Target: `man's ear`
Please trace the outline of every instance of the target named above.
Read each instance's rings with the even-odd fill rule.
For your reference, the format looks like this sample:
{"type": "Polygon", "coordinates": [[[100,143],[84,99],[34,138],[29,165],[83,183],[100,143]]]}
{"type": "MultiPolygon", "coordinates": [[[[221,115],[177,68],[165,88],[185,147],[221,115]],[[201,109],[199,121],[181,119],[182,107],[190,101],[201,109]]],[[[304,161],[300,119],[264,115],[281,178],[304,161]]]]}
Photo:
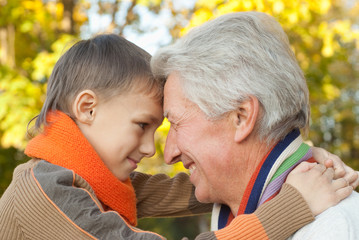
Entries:
{"type": "Polygon", "coordinates": [[[77,94],[77,95],[73,103],[72,108],[73,113],[76,120],[77,121],[84,124],[91,124],[95,116],[96,112],[96,107],[98,103],[98,98],[96,94],[91,90],[84,90],[77,94]]]}
{"type": "Polygon", "coordinates": [[[249,96],[248,98],[241,103],[240,104],[237,110],[233,112],[234,116],[235,125],[236,129],[235,132],[234,141],[238,143],[244,140],[251,134],[253,130],[258,117],[259,111],[259,102],[257,98],[253,96],[249,96]]]}

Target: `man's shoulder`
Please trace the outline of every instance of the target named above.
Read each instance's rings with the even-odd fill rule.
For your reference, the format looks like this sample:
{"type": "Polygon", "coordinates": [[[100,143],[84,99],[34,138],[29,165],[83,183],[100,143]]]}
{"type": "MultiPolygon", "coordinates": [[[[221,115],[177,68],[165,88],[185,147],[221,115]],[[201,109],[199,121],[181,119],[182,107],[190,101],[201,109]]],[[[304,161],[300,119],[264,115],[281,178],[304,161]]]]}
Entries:
{"type": "MultiPolygon", "coordinates": [[[[358,222],[359,220],[359,207],[358,209],[359,201],[359,193],[354,191],[350,196],[343,200],[335,206],[332,207],[325,211],[321,214],[317,216],[315,221],[313,223],[318,222],[318,223],[323,221],[327,222],[328,219],[338,219],[338,220],[342,219],[349,223],[352,223],[353,221],[358,222]]],[[[359,231],[359,228],[356,229],[359,231]]]]}
{"type": "Polygon", "coordinates": [[[289,239],[295,240],[299,239],[303,240],[308,239],[321,239],[325,240],[336,239],[359,239],[359,227],[357,223],[359,222],[359,193],[353,192],[349,197],[345,199],[335,206],[332,207],[322,213],[316,217],[315,221],[307,225],[299,230],[293,235],[289,239]]]}

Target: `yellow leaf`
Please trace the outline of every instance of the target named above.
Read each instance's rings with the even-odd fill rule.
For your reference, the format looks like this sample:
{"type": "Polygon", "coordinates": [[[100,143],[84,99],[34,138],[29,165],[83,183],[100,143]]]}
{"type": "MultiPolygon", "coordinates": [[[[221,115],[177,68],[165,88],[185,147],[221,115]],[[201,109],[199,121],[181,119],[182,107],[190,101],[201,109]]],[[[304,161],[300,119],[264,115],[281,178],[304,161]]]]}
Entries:
{"type": "Polygon", "coordinates": [[[42,2],[38,0],[28,0],[26,1],[22,1],[22,6],[26,9],[33,10],[37,10],[41,9],[43,5],[42,6],[42,2]]]}
{"type": "Polygon", "coordinates": [[[163,132],[167,133],[168,132],[170,127],[170,123],[167,118],[165,118],[162,123],[161,126],[156,130],[159,132],[163,132]]]}
{"type": "Polygon", "coordinates": [[[340,96],[340,89],[333,85],[329,83],[324,83],[322,87],[323,91],[325,95],[328,100],[333,100],[340,96]]]}
{"type": "Polygon", "coordinates": [[[213,10],[214,9],[221,3],[224,1],[222,0],[198,0],[195,5],[196,5],[196,8],[205,8],[213,10]]]}
{"type": "Polygon", "coordinates": [[[162,1],[160,0],[140,0],[136,2],[138,3],[136,4],[141,5],[147,7],[151,6],[152,5],[156,6],[160,5],[162,1]]]}
{"type": "Polygon", "coordinates": [[[180,35],[182,36],[187,33],[190,29],[196,26],[198,26],[209,20],[213,15],[213,13],[209,10],[206,8],[203,8],[199,9],[194,13],[190,22],[188,26],[187,26],[181,30],[180,35]]]}
{"type": "Polygon", "coordinates": [[[30,32],[33,28],[33,22],[29,21],[25,21],[21,24],[20,29],[20,31],[26,33],[26,32],[30,32]]]}
{"type": "Polygon", "coordinates": [[[57,16],[58,7],[59,8],[60,8],[64,5],[60,4],[51,1],[47,3],[46,6],[45,6],[49,13],[51,13],[53,15],[57,16]]]}
{"type": "Polygon", "coordinates": [[[327,33],[328,29],[328,23],[326,22],[321,22],[318,27],[318,34],[319,36],[323,36],[327,33]]]}
{"type": "Polygon", "coordinates": [[[277,14],[281,13],[284,9],[285,6],[283,2],[281,1],[275,1],[272,8],[273,8],[273,13],[277,14]]]}
{"type": "Polygon", "coordinates": [[[323,0],[319,1],[319,9],[322,14],[327,13],[331,6],[331,4],[330,0],[323,0]]]}
{"type": "Polygon", "coordinates": [[[333,45],[333,38],[332,34],[328,33],[330,34],[326,34],[323,40],[323,46],[321,52],[324,57],[330,57],[332,56],[334,52],[333,45]]]}
{"type": "MultiPolygon", "coordinates": [[[[253,2],[250,0],[243,0],[242,3],[243,9],[244,11],[248,11],[253,9],[253,2]]],[[[238,5],[237,6],[238,8],[239,3],[238,2],[240,1],[234,1],[237,2],[238,5]]]]}
{"type": "Polygon", "coordinates": [[[56,17],[58,18],[62,18],[64,10],[64,7],[62,3],[57,3],[56,6],[56,17]]]}
{"type": "Polygon", "coordinates": [[[18,125],[15,125],[14,127],[5,132],[1,139],[1,145],[6,148],[13,146],[19,149],[25,148],[24,147],[24,142],[22,141],[24,138],[25,133],[26,135],[26,125],[22,126],[18,125]]]}
{"type": "Polygon", "coordinates": [[[87,14],[84,10],[83,12],[82,6],[78,5],[77,4],[74,8],[73,17],[74,21],[76,21],[78,23],[82,24],[88,20],[87,14]]]}
{"type": "Polygon", "coordinates": [[[294,11],[289,14],[288,15],[288,19],[291,24],[294,24],[298,22],[298,13],[295,11],[294,11]]]}
{"type": "Polygon", "coordinates": [[[260,12],[264,11],[265,7],[264,2],[263,4],[263,0],[255,0],[254,3],[255,7],[256,5],[255,9],[258,11],[262,11],[260,12]]]}

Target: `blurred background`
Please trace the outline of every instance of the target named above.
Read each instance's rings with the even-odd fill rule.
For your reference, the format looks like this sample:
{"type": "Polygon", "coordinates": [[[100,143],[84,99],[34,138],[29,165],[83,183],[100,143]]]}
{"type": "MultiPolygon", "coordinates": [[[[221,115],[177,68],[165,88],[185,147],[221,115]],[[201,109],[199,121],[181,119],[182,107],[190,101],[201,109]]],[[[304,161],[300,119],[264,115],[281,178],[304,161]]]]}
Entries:
{"type": "MultiPolygon", "coordinates": [[[[310,91],[311,109],[311,129],[307,137],[314,145],[322,147],[340,156],[349,165],[359,171],[359,8],[359,0],[179,0],[15,0],[0,0],[0,197],[11,181],[13,169],[19,164],[27,160],[23,153],[27,141],[26,132],[28,122],[39,113],[45,98],[46,84],[55,63],[62,53],[78,40],[91,37],[96,34],[109,32],[121,35],[153,54],[157,49],[174,41],[190,29],[222,14],[237,11],[262,11],[274,16],[282,25],[288,35],[293,50],[306,76],[310,91]]],[[[200,232],[208,230],[209,222],[209,215],[193,217],[170,219],[144,219],[139,222],[140,228],[157,232],[171,239],[181,239],[184,235],[192,239],[200,232]]],[[[163,151],[169,124],[165,121],[156,134],[156,143],[157,153],[153,158],[143,160],[139,169],[152,174],[162,172],[172,175],[184,170],[181,164],[170,166],[163,164],[163,151]]]]}

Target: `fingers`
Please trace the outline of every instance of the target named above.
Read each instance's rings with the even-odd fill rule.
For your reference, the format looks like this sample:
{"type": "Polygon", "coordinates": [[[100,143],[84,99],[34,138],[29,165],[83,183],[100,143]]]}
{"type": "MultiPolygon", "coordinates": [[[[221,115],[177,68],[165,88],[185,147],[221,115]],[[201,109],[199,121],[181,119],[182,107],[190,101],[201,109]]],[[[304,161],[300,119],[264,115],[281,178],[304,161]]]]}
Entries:
{"type": "Polygon", "coordinates": [[[355,184],[358,178],[358,173],[355,171],[350,171],[352,172],[348,172],[344,177],[349,184],[350,185],[354,188],[356,188],[355,184]]]}
{"type": "Polygon", "coordinates": [[[345,166],[341,159],[337,156],[333,154],[329,153],[329,158],[333,161],[333,165],[334,171],[335,172],[334,177],[335,179],[343,177],[345,175],[346,171],[344,167],[345,166]]]}
{"type": "Polygon", "coordinates": [[[303,162],[301,163],[293,169],[291,173],[299,173],[306,172],[310,170],[317,165],[319,164],[316,163],[303,162]]]}
{"type": "Polygon", "coordinates": [[[330,168],[334,167],[334,165],[333,160],[329,159],[325,160],[324,165],[327,167],[325,168],[330,168]]]}
{"type": "Polygon", "coordinates": [[[323,175],[324,175],[326,176],[328,180],[332,180],[334,176],[334,172],[333,168],[326,168],[325,167],[326,166],[324,166],[320,164],[317,165],[324,167],[323,168],[325,168],[325,171],[324,169],[323,175]]]}
{"type": "Polygon", "coordinates": [[[348,186],[349,186],[348,181],[344,178],[338,178],[340,179],[333,180],[332,185],[332,186],[335,191],[337,191],[342,188],[344,188],[348,186]]]}
{"type": "Polygon", "coordinates": [[[286,180],[286,183],[290,184],[298,190],[302,195],[307,202],[314,215],[317,215],[324,211],[330,207],[335,205],[345,198],[350,195],[353,190],[353,187],[349,186],[349,181],[345,178],[341,178],[334,180],[335,171],[332,167],[328,168],[321,164],[303,162],[296,167],[288,176],[286,180]]]}
{"type": "MultiPolygon", "coordinates": [[[[321,174],[324,174],[325,173],[327,169],[324,165],[320,164],[315,164],[315,166],[310,170],[315,171],[316,171],[321,174]]],[[[330,173],[326,173],[327,175],[330,173]]]]}
{"type": "Polygon", "coordinates": [[[310,171],[317,172],[318,176],[319,175],[325,174],[328,179],[332,180],[333,178],[334,172],[332,168],[326,168],[324,165],[315,163],[303,162],[302,162],[292,170],[291,174],[298,173],[302,173],[310,171]]]}
{"type": "Polygon", "coordinates": [[[317,174],[322,174],[326,179],[325,183],[326,182],[331,182],[331,187],[335,193],[333,196],[333,203],[338,203],[342,200],[349,196],[356,187],[358,187],[359,183],[359,172],[355,171],[352,171],[352,169],[348,167],[347,173],[342,177],[335,180],[336,170],[331,167],[330,168],[326,168],[326,166],[331,166],[330,165],[330,160],[327,165],[325,166],[321,164],[317,164],[316,163],[314,167],[307,172],[317,172],[317,174]]]}
{"type": "Polygon", "coordinates": [[[338,203],[342,200],[349,196],[353,191],[353,187],[351,186],[348,186],[341,188],[336,191],[337,203],[338,203]]]}
{"type": "Polygon", "coordinates": [[[312,149],[312,153],[315,160],[319,163],[324,165],[325,161],[325,160],[329,159],[328,156],[328,152],[325,150],[321,148],[315,147],[310,148],[312,149]]]}
{"type": "Polygon", "coordinates": [[[352,177],[349,181],[349,185],[353,187],[354,189],[358,187],[359,185],[359,171],[355,171],[353,175],[353,179],[352,177]]]}
{"type": "Polygon", "coordinates": [[[328,152],[324,149],[315,147],[312,147],[312,151],[314,159],[319,163],[324,165],[327,167],[333,167],[334,171],[334,178],[336,179],[344,176],[346,172],[344,168],[345,165],[341,159],[337,156],[328,152]]]}

